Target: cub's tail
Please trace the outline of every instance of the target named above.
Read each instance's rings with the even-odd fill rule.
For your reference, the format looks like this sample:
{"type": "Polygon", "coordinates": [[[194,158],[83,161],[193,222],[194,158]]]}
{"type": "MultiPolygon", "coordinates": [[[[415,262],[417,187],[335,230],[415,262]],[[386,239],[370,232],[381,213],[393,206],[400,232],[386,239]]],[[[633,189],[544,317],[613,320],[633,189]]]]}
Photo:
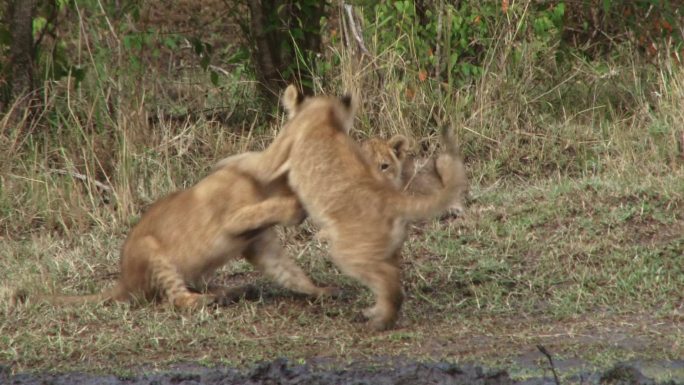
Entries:
{"type": "Polygon", "coordinates": [[[70,295],[40,295],[30,296],[25,289],[19,289],[14,292],[10,299],[10,308],[13,308],[19,304],[25,303],[29,300],[35,302],[45,302],[54,305],[77,305],[89,303],[106,303],[114,301],[125,301],[129,299],[126,291],[121,284],[117,283],[117,285],[98,294],[68,296],[70,295]]]}
{"type": "Polygon", "coordinates": [[[442,139],[446,150],[435,159],[435,170],[442,183],[442,188],[429,195],[419,195],[411,196],[404,193],[399,193],[393,197],[395,201],[393,205],[397,211],[397,214],[408,220],[418,220],[436,216],[442,213],[450,207],[455,198],[459,196],[467,187],[467,181],[464,164],[460,155],[460,151],[452,129],[446,126],[442,131],[442,139]]]}

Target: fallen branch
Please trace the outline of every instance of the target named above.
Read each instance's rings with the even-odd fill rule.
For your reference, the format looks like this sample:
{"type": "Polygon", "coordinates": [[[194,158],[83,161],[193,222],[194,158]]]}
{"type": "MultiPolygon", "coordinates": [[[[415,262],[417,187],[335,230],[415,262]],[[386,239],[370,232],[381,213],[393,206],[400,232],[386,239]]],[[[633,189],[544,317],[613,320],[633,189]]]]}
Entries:
{"type": "Polygon", "coordinates": [[[92,183],[98,188],[105,191],[110,192],[112,191],[112,187],[96,180],[90,178],[83,174],[78,173],[61,169],[51,169],[50,172],[61,175],[67,175],[79,180],[85,183],[92,183]]]}
{"type": "Polygon", "coordinates": [[[553,374],[556,385],[560,385],[560,383],[552,358],[551,354],[547,351],[545,347],[541,345],[537,345],[538,350],[547,357],[548,360],[553,374]]]}

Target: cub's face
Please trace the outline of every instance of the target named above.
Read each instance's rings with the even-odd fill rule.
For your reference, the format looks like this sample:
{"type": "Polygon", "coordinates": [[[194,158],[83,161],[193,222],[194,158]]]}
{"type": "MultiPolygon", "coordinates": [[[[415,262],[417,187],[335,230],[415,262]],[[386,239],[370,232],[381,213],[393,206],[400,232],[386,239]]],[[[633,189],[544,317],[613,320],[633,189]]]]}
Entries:
{"type": "Polygon", "coordinates": [[[407,138],[402,135],[396,135],[388,140],[377,138],[368,139],[361,143],[361,149],[364,155],[376,169],[380,175],[397,188],[402,188],[402,174],[403,168],[409,149],[409,142],[407,138]]]}

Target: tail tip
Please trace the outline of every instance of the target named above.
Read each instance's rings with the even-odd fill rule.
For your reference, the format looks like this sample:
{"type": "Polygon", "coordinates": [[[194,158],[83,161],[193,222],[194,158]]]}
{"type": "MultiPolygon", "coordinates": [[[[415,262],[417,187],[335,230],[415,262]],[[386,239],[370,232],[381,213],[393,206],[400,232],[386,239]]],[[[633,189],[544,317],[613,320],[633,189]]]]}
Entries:
{"type": "Polygon", "coordinates": [[[446,152],[452,155],[457,155],[460,153],[460,149],[456,139],[455,131],[452,125],[444,125],[442,129],[442,137],[444,144],[446,148],[446,152]]]}

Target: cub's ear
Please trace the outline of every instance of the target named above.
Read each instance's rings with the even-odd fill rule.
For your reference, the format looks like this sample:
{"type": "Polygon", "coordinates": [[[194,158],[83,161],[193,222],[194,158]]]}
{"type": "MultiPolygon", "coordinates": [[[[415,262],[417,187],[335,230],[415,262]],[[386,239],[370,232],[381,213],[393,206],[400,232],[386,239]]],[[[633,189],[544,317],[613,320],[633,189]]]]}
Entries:
{"type": "Polygon", "coordinates": [[[409,150],[410,144],[409,139],[403,135],[398,134],[394,136],[388,140],[388,144],[399,160],[403,160],[406,156],[409,150]]]}
{"type": "Polygon", "coordinates": [[[337,99],[338,103],[336,103],[338,106],[334,108],[336,117],[341,124],[341,127],[344,132],[348,134],[352,127],[355,115],[356,105],[357,98],[355,96],[353,101],[351,94],[347,93],[337,99]]]}
{"type": "Polygon", "coordinates": [[[296,115],[299,105],[304,101],[304,95],[300,93],[294,84],[290,84],[285,90],[281,98],[281,102],[285,110],[288,114],[288,118],[291,119],[296,115]]]}
{"type": "Polygon", "coordinates": [[[344,94],[340,99],[340,100],[344,106],[348,109],[351,109],[352,105],[352,96],[349,94],[344,94]]]}

